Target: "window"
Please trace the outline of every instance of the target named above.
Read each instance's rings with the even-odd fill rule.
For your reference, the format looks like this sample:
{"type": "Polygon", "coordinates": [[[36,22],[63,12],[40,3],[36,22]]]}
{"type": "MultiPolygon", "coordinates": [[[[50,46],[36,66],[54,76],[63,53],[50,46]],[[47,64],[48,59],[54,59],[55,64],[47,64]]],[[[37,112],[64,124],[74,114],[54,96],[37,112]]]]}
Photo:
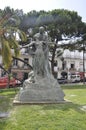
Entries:
{"type": "Polygon", "coordinates": [[[27,64],[29,61],[29,59],[28,58],[24,58],[24,60],[26,63],[24,63],[24,66],[27,66],[26,62],[27,64]]]}
{"type": "Polygon", "coordinates": [[[73,69],[74,69],[75,65],[73,64],[72,63],[70,67],[73,69]]]}
{"type": "Polygon", "coordinates": [[[13,65],[17,66],[18,65],[18,61],[15,59],[14,58],[13,65]]]}
{"type": "Polygon", "coordinates": [[[62,64],[62,69],[64,70],[66,67],[66,61],[63,61],[62,64]]]}
{"type": "Polygon", "coordinates": [[[57,60],[55,60],[54,63],[54,67],[57,67],[57,60]]]}

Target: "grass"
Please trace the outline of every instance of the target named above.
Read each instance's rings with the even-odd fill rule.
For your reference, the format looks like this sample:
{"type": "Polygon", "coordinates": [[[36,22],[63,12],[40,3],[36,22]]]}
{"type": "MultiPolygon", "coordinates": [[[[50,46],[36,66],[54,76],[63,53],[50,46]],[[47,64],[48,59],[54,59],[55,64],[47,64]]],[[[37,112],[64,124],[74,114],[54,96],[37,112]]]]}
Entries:
{"type": "Polygon", "coordinates": [[[12,89],[8,90],[3,90],[5,91],[0,92],[0,112],[1,110],[6,111],[10,111],[10,116],[7,118],[0,119],[0,130],[85,130],[86,128],[86,86],[84,85],[77,85],[73,86],[62,86],[62,88],[66,96],[64,97],[68,100],[72,102],[64,104],[55,104],[49,105],[51,104],[45,105],[26,105],[14,106],[12,105],[12,101],[17,91],[16,92],[12,89]],[[7,108],[6,106],[7,104],[7,108]]]}
{"type": "Polygon", "coordinates": [[[15,90],[10,88],[10,89],[0,89],[0,112],[7,112],[12,107],[12,101],[16,93],[17,93],[18,89],[15,89],[15,90]],[[16,91],[15,91],[16,90],[16,91]]]}

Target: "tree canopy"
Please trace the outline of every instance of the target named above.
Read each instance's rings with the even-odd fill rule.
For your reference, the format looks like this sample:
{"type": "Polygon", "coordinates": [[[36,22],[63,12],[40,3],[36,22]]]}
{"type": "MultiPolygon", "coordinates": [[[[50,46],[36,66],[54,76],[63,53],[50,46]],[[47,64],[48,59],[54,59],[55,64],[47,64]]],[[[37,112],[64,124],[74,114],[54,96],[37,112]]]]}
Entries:
{"type": "MultiPolygon", "coordinates": [[[[86,34],[85,36],[86,30],[86,23],[82,22],[82,20],[81,16],[79,16],[77,12],[73,11],[71,11],[63,9],[57,9],[50,11],[43,11],[45,10],[37,11],[33,10],[29,12],[26,14],[24,14],[22,10],[18,10],[10,9],[10,7],[6,7],[4,10],[0,10],[0,38],[1,40],[5,40],[4,43],[6,42],[7,44],[4,44],[8,47],[7,48],[9,48],[8,46],[16,48],[18,44],[15,41],[14,43],[15,39],[13,36],[12,29],[13,31],[22,30],[20,34],[22,45],[24,42],[25,36],[23,32],[28,33],[28,29],[30,29],[31,28],[33,33],[32,35],[38,31],[39,26],[44,26],[46,30],[51,38],[51,39],[54,43],[56,42],[53,47],[52,62],[53,64],[54,60],[53,62],[55,56],[55,52],[59,41],[63,40],[63,36],[66,40],[68,39],[77,38],[75,37],[80,37],[82,38],[81,42],[77,42],[74,44],[70,44],[70,43],[67,45],[62,44],[61,47],[65,48],[74,49],[78,46],[82,47],[83,42],[86,44],[84,41],[86,41],[86,34]],[[11,35],[11,39],[6,38],[4,34],[8,31],[11,35]],[[13,45],[11,46],[9,45],[12,45],[7,43],[7,42],[12,40],[13,37],[13,45]],[[10,26],[11,24],[11,28],[10,26]],[[17,44],[14,44],[15,43],[17,44]]],[[[9,49],[7,50],[9,53],[7,54],[11,55],[10,50],[9,52],[9,49]]],[[[10,61],[11,57],[9,57],[9,59],[5,62],[10,61]]],[[[17,54],[17,49],[15,49],[15,54],[17,54]]],[[[29,42],[27,41],[26,41],[27,43],[29,42]]],[[[30,34],[29,35],[30,37],[30,34]]],[[[5,49],[5,46],[4,47],[5,49]]]]}
{"type": "Polygon", "coordinates": [[[14,51],[14,56],[17,56],[15,57],[19,56],[19,55],[18,46],[19,48],[18,40],[16,38],[16,33],[18,33],[21,37],[22,40],[24,40],[25,36],[23,32],[19,30],[18,26],[20,22],[19,22],[20,20],[18,16],[14,10],[12,8],[12,10],[8,7],[3,10],[5,11],[0,11],[0,53],[2,56],[3,63],[6,69],[7,69],[11,66],[13,53],[12,53],[11,49],[15,50],[14,51]]]}

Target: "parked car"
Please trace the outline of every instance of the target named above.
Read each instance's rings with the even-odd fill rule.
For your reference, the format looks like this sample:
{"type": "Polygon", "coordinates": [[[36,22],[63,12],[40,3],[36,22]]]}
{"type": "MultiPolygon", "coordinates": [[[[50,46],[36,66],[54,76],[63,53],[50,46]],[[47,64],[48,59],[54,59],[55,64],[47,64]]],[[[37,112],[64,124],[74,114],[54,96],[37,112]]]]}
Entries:
{"type": "Polygon", "coordinates": [[[73,83],[80,82],[80,75],[74,74],[75,75],[71,75],[71,82],[73,83]]]}
{"type": "Polygon", "coordinates": [[[59,84],[69,83],[68,82],[68,80],[64,78],[59,78],[61,79],[57,79],[59,84]]]}
{"type": "MultiPolygon", "coordinates": [[[[7,76],[3,76],[5,77],[0,77],[0,88],[6,88],[8,84],[9,81],[7,76]]],[[[22,83],[16,80],[16,79],[12,77],[10,80],[9,87],[14,87],[19,84],[22,83]]]]}

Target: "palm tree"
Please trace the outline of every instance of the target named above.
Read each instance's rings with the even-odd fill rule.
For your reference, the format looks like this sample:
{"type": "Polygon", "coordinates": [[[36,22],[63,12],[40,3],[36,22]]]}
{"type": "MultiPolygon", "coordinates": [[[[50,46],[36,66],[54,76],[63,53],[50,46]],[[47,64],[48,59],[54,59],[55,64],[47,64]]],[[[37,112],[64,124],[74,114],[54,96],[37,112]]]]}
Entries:
{"type": "MultiPolygon", "coordinates": [[[[2,61],[4,68],[8,71],[9,71],[12,63],[12,60],[13,56],[18,57],[19,57],[19,45],[18,40],[16,36],[17,33],[20,39],[21,40],[23,41],[27,39],[25,33],[23,31],[19,30],[17,26],[18,26],[19,22],[18,18],[16,21],[16,19],[14,19],[19,17],[14,17],[14,14],[13,16],[7,15],[5,16],[4,17],[0,19],[0,54],[2,57],[2,61]]],[[[9,81],[7,82],[10,82],[10,78],[9,81]]],[[[8,76],[9,78],[9,75],[8,76]]]]}
{"type": "Polygon", "coordinates": [[[11,17],[7,16],[6,16],[0,20],[0,53],[2,56],[2,60],[4,65],[6,69],[9,69],[10,65],[11,67],[13,53],[12,52],[12,48],[14,51],[14,56],[17,57],[19,56],[19,48],[18,50],[19,46],[18,41],[16,38],[16,34],[20,35],[22,40],[24,40],[22,41],[26,40],[26,36],[25,36],[24,32],[20,31],[17,27],[17,26],[14,25],[18,24],[15,19],[11,17]]]}

